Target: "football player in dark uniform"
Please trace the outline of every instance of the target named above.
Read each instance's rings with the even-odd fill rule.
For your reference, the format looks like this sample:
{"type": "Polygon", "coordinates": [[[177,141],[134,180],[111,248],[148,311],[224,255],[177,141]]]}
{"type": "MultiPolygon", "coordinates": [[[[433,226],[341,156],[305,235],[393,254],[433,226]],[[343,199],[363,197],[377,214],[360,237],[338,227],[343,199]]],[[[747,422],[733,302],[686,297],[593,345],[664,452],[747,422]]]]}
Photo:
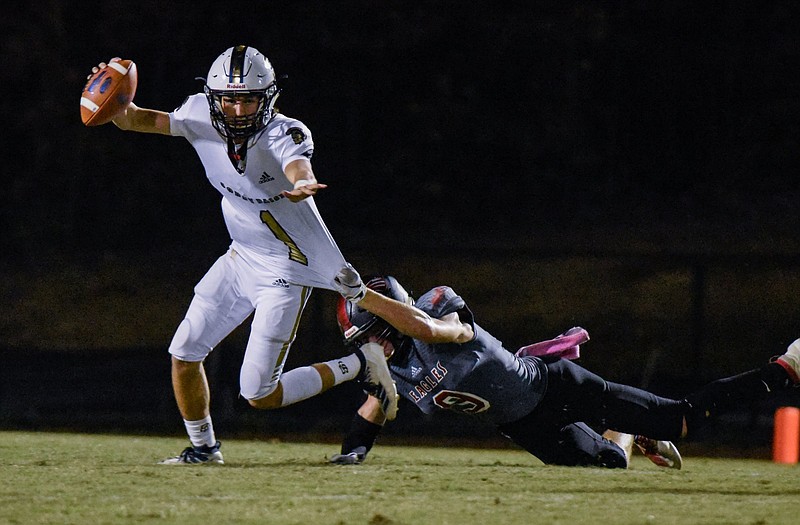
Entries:
{"type": "MultiPolygon", "coordinates": [[[[800,369],[800,339],[791,344],[786,353],[761,368],[714,382],[682,399],[668,399],[634,387],[607,381],[558,353],[527,355],[523,348],[516,355],[503,347],[502,343],[477,324],[465,301],[449,286],[436,287],[414,301],[393,277],[375,277],[365,283],[349,264],[336,277],[336,287],[343,296],[338,305],[337,317],[347,344],[359,346],[376,344],[382,346],[399,393],[429,415],[445,409],[486,418],[505,436],[547,464],[625,468],[629,462],[621,447],[592,430],[599,428],[637,436],[642,444],[671,446],[671,441],[687,436],[717,414],[744,401],[755,400],[798,384],[800,369]]],[[[376,393],[360,408],[343,443],[342,452],[331,459],[335,463],[359,463],[367,455],[384,421],[376,393]]],[[[679,469],[681,459],[674,447],[662,450],[648,450],[661,457],[679,469]]]]}

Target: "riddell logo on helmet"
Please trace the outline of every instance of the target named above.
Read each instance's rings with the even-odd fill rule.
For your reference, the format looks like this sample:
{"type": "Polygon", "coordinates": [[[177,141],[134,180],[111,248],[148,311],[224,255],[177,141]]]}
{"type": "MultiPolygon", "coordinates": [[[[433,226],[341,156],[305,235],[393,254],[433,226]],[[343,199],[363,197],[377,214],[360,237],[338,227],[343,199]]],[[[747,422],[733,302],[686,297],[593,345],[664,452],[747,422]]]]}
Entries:
{"type": "Polygon", "coordinates": [[[228,89],[241,89],[246,88],[246,84],[241,83],[237,84],[234,84],[228,83],[227,86],[228,89]]]}
{"type": "Polygon", "coordinates": [[[359,327],[354,325],[355,326],[352,326],[344,332],[345,339],[346,338],[348,338],[361,329],[359,327]]]}

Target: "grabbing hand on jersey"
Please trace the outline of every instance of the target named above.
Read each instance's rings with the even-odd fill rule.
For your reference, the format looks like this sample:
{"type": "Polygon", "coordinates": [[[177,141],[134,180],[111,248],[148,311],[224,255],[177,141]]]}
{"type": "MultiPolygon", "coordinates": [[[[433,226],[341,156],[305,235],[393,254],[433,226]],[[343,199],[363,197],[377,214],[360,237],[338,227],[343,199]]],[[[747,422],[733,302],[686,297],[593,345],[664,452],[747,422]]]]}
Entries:
{"type": "Polygon", "coordinates": [[[346,263],[340,270],[334,278],[333,286],[346,300],[357,303],[363,299],[366,293],[366,287],[363,282],[359,273],[350,263],[346,263]]]}

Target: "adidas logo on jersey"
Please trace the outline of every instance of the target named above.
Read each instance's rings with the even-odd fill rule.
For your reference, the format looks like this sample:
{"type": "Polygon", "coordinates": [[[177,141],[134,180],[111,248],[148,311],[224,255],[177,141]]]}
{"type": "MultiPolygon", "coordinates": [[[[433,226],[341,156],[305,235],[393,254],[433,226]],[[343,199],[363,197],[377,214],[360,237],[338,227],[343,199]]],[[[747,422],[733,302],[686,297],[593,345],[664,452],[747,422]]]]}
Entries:
{"type": "Polygon", "coordinates": [[[272,286],[276,287],[289,288],[289,284],[285,279],[279,278],[274,281],[273,280],[272,286]]]}
{"type": "Polygon", "coordinates": [[[275,179],[265,171],[264,171],[261,176],[259,182],[259,184],[265,184],[263,183],[274,181],[275,179]]]}

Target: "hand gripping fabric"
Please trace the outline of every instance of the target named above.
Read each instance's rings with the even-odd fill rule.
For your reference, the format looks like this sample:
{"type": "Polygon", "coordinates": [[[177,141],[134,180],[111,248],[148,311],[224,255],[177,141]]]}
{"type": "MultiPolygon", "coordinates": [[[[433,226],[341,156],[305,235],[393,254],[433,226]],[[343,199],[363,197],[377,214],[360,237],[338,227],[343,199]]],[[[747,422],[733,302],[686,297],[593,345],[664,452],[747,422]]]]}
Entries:
{"type": "Polygon", "coordinates": [[[366,295],[366,287],[363,282],[360,275],[350,263],[347,263],[337,274],[334,278],[333,285],[334,289],[342,295],[346,299],[354,303],[359,302],[366,295]]]}

